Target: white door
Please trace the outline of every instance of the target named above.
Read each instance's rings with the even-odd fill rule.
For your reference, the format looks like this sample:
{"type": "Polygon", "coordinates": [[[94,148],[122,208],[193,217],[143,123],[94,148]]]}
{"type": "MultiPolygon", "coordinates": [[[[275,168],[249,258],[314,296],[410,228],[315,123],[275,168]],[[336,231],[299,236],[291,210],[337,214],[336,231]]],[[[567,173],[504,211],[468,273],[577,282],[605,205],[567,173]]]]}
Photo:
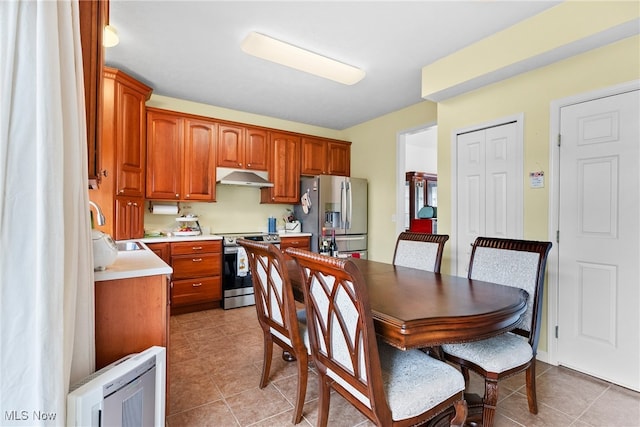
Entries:
{"type": "Polygon", "coordinates": [[[456,245],[457,259],[457,276],[467,276],[471,245],[478,236],[514,238],[522,237],[522,172],[521,146],[518,137],[518,126],[516,122],[506,124],[457,135],[456,141],[457,163],[456,191],[457,221],[456,245]]]}
{"type": "Polygon", "coordinates": [[[560,364],[636,390],[640,390],[640,333],[639,329],[640,281],[640,131],[639,90],[563,107],[560,111],[560,129],[561,135],[560,154],[558,272],[558,360],[560,364]]]}

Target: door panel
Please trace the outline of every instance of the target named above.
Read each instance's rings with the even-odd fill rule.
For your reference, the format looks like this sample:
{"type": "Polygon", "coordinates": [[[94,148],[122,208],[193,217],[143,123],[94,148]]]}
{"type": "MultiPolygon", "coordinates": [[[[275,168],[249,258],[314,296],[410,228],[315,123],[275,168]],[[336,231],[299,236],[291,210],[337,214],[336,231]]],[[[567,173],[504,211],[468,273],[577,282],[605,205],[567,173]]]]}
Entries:
{"type": "Polygon", "coordinates": [[[520,171],[522,162],[517,134],[518,128],[516,121],[505,124],[457,135],[457,196],[457,266],[456,275],[467,276],[468,267],[472,244],[478,236],[484,236],[510,238],[518,238],[522,236],[521,195],[523,182],[520,171]]]}
{"type": "Polygon", "coordinates": [[[640,270],[640,204],[639,200],[640,166],[639,90],[563,107],[560,112],[560,125],[562,140],[560,149],[559,220],[560,238],[558,246],[558,360],[561,364],[636,390],[640,390],[640,344],[638,306],[640,302],[639,280],[640,270]]]}

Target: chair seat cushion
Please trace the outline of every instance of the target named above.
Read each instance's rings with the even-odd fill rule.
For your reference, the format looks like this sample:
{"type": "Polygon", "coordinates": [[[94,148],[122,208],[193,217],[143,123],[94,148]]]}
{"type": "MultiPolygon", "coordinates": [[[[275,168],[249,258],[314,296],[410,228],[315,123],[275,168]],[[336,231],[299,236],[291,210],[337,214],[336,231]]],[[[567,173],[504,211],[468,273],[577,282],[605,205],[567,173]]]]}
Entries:
{"type": "Polygon", "coordinates": [[[453,356],[472,362],[488,372],[500,373],[524,364],[530,361],[533,356],[533,351],[527,340],[523,337],[512,333],[506,333],[491,338],[479,341],[459,344],[446,344],[441,346],[444,352],[453,356]]]}
{"type": "Polygon", "coordinates": [[[445,363],[434,359],[419,350],[402,351],[383,343],[379,343],[379,350],[383,381],[388,404],[394,420],[406,419],[420,414],[429,410],[463,390],[465,386],[464,379],[459,371],[445,363]]]}

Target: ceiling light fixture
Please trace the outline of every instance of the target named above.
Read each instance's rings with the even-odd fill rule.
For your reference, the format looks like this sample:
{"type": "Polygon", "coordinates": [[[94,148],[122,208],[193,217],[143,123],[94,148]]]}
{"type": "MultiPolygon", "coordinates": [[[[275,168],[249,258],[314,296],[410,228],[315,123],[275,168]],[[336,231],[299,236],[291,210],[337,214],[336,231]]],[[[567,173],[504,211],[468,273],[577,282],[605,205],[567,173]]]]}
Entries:
{"type": "Polygon", "coordinates": [[[113,47],[119,44],[119,37],[116,28],[110,25],[105,25],[103,32],[103,46],[108,48],[109,47],[113,47]]]}
{"type": "Polygon", "coordinates": [[[241,44],[241,49],[248,54],[302,71],[347,85],[352,85],[360,81],[365,76],[365,72],[358,68],[309,51],[272,38],[256,32],[250,32],[241,44]]]}

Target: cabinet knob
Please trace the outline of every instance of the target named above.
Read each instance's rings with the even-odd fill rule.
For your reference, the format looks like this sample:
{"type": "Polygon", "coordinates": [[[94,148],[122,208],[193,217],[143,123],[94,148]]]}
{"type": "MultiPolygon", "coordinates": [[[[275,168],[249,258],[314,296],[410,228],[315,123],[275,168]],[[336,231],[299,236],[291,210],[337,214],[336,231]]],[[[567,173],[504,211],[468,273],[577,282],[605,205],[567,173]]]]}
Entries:
{"type": "Polygon", "coordinates": [[[127,205],[127,206],[131,206],[132,204],[132,202],[128,202],[127,205]]]}
{"type": "Polygon", "coordinates": [[[124,191],[125,190],[121,189],[119,191],[120,194],[124,193],[124,191]]]}
{"type": "Polygon", "coordinates": [[[190,194],[188,194],[184,197],[189,198],[190,198],[190,194]]]}
{"type": "Polygon", "coordinates": [[[248,162],[247,167],[251,167],[251,164],[249,163],[248,162]]]}
{"type": "Polygon", "coordinates": [[[133,206],[137,206],[136,207],[138,206],[137,202],[133,202],[133,206]]]}
{"type": "Polygon", "coordinates": [[[179,194],[177,192],[175,196],[177,198],[179,198],[179,194]]]}

